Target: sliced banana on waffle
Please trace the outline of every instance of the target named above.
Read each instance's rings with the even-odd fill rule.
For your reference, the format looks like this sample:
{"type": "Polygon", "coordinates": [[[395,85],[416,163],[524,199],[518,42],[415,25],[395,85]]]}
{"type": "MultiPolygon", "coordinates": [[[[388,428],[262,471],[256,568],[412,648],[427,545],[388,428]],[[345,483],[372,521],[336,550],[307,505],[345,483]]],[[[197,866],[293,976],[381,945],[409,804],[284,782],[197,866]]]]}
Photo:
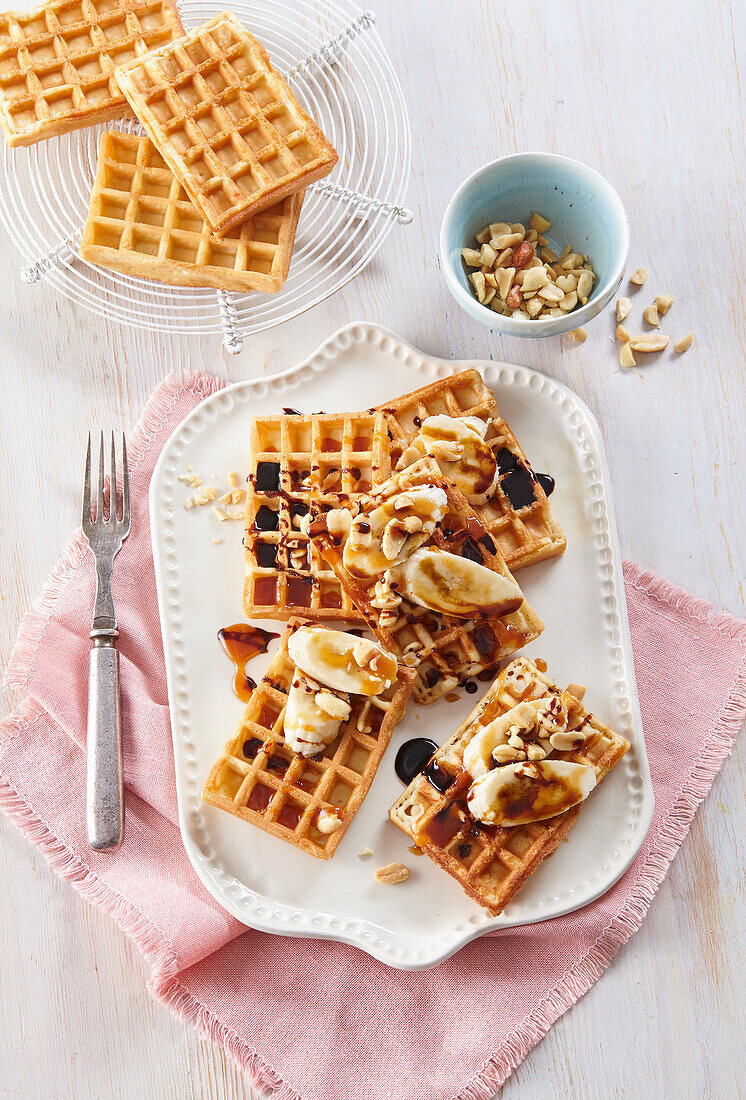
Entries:
{"type": "Polygon", "coordinates": [[[353,577],[374,577],[403,560],[432,536],[436,526],[444,518],[447,508],[447,496],[444,490],[435,486],[423,486],[403,491],[372,510],[353,519],[343,552],[343,565],[353,577]]]}
{"type": "Polygon", "coordinates": [[[296,667],[320,684],[339,692],[375,696],[393,684],[397,674],[397,660],[377,643],[341,631],[315,626],[300,626],[288,640],[288,652],[296,667]]]}
{"type": "Polygon", "coordinates": [[[482,617],[499,617],[517,610],[524,601],[523,593],[514,580],[469,559],[434,548],[423,548],[414,551],[403,563],[392,570],[399,593],[415,604],[440,613],[461,618],[482,617]]]}
{"type": "Polygon", "coordinates": [[[499,474],[496,458],[490,446],[483,438],[488,426],[485,422],[476,417],[458,418],[441,414],[426,418],[421,425],[419,434],[426,451],[436,459],[443,473],[453,481],[471,504],[477,506],[485,504],[494,494],[499,474]]]}
{"type": "Polygon", "coordinates": [[[593,767],[561,760],[546,760],[534,763],[517,763],[499,767],[475,779],[470,788],[467,803],[470,815],[486,824],[509,827],[547,819],[559,815],[584,800],[596,786],[596,776],[593,767]]]}

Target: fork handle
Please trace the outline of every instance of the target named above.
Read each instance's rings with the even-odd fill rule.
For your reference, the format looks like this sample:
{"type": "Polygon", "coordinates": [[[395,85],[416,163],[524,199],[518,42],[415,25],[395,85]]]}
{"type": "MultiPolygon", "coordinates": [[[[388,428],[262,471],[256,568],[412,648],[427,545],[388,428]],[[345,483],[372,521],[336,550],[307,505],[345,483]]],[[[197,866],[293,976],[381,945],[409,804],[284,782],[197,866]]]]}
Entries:
{"type": "Polygon", "coordinates": [[[87,826],[88,842],[93,849],[104,850],[117,848],[122,844],[124,825],[124,806],[121,751],[119,660],[113,637],[94,636],[94,645],[90,652],[87,734],[87,826]]]}

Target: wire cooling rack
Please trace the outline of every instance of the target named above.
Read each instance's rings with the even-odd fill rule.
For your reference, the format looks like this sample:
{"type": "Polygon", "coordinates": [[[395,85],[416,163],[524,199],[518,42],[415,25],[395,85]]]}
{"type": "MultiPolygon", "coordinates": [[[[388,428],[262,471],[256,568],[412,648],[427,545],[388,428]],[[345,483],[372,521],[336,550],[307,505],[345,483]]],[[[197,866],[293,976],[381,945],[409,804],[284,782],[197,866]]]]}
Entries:
{"type": "MultiPolygon", "coordinates": [[[[410,132],[406,108],[398,80],[378,34],[373,13],[359,11],[351,0],[234,0],[229,6],[267,48],[275,66],[285,75],[303,106],[321,127],[339,153],[339,163],[330,176],[309,187],[298,228],[289,277],[279,294],[239,294],[168,286],[106,270],[83,261],[78,252],[96,167],[100,134],[105,127],[140,133],[137,120],[124,120],[74,132],[23,148],[5,148],[0,168],[0,218],[22,256],[21,278],[30,284],[43,279],[73,301],[106,318],[153,331],[187,334],[221,333],[228,352],[239,353],[243,338],[296,316],[330,296],[358,274],[369,263],[394,226],[411,221],[412,213],[402,205],[410,171],[410,132]]],[[[196,26],[225,9],[225,0],[181,0],[180,11],[186,27],[196,26]]]]}

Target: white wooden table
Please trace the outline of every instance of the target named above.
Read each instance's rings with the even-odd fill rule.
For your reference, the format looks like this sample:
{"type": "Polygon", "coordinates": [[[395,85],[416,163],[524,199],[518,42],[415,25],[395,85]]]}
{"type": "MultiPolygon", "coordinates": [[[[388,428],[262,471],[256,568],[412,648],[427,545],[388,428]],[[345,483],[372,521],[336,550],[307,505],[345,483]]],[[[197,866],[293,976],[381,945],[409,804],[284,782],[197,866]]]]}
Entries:
{"type": "MultiPolygon", "coordinates": [[[[217,339],[158,338],[107,324],[72,306],[43,284],[28,288],[18,281],[19,257],[3,233],[0,240],[4,276],[0,323],[3,374],[0,581],[3,612],[0,663],[6,662],[20,616],[41,585],[77,519],[85,431],[98,424],[131,426],[155,383],[173,367],[210,370],[235,380],[290,366],[346,320],[368,318],[384,323],[421,348],[440,356],[498,358],[533,365],[573,387],[593,409],[605,434],[624,554],[737,615],[744,613],[744,352],[742,191],[737,178],[744,154],[737,53],[745,32],[727,1],[636,4],[627,2],[506,4],[481,0],[376,1],[378,24],[404,82],[413,128],[412,225],[396,229],[368,271],[330,301],[288,325],[248,340],[240,358],[226,358],[217,339]],[[643,369],[619,373],[611,317],[596,319],[582,347],[560,338],[536,343],[495,337],[460,314],[441,282],[436,255],[438,227],[447,198],[464,175],[494,155],[536,148],[573,155],[604,172],[621,192],[632,224],[631,270],[644,263],[651,277],[635,300],[636,317],[655,293],[670,292],[676,300],[664,327],[675,338],[694,330],[697,342],[680,360],[667,353],[643,369]]],[[[503,1097],[737,1097],[743,1075],[745,912],[743,891],[746,755],[741,742],[718,777],[642,928],[582,1002],[560,1020],[507,1083],[503,1097]]],[[[45,862],[3,818],[0,822],[0,1062],[1,1097],[248,1098],[254,1095],[230,1060],[148,998],[140,956],[108,919],[53,876],[45,862]]]]}

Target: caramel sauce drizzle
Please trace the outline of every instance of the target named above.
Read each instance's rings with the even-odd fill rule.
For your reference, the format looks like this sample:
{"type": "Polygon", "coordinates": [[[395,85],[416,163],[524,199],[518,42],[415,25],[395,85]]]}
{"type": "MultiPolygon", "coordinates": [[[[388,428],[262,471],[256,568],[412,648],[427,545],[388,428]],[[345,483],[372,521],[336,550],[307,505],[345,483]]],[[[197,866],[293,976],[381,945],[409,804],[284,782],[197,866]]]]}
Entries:
{"type": "Polygon", "coordinates": [[[245,673],[245,665],[249,659],[267,651],[270,642],[280,634],[247,624],[239,623],[222,628],[218,632],[218,639],[224,651],[231,661],[235,670],[232,685],[234,694],[243,702],[248,702],[256,685],[255,681],[245,673]]]}

